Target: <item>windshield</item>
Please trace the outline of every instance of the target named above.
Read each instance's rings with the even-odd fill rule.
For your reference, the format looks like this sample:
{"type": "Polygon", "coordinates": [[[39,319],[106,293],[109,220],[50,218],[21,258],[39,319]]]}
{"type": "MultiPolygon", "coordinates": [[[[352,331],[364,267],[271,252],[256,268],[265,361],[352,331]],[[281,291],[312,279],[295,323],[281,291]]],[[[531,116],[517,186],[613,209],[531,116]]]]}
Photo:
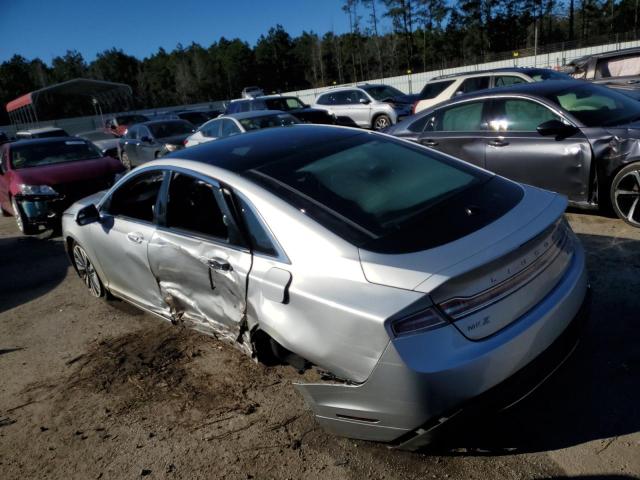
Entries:
{"type": "MultiPolygon", "coordinates": [[[[301,198],[311,201],[313,205],[346,223],[369,239],[377,239],[397,231],[400,226],[433,208],[438,203],[452,195],[491,178],[489,174],[430,152],[425,149],[377,136],[358,135],[329,144],[315,145],[284,159],[273,162],[255,171],[259,178],[274,183],[267,185],[297,193],[301,198]]],[[[317,219],[322,223],[321,214],[317,219]]]]}
{"type": "Polygon", "coordinates": [[[124,116],[120,116],[116,117],[116,122],[117,120],[118,125],[130,125],[143,122],[148,121],[148,118],[144,116],[140,115],[122,115],[124,116]]]}
{"type": "Polygon", "coordinates": [[[394,87],[383,85],[378,86],[368,86],[363,88],[370,96],[379,101],[386,99],[405,95],[400,91],[394,87]]]}
{"type": "Polygon", "coordinates": [[[288,111],[288,110],[304,108],[304,106],[300,100],[295,97],[285,97],[281,98],[267,99],[265,101],[267,107],[271,110],[277,110],[288,111]]]}
{"type": "Polygon", "coordinates": [[[170,122],[150,124],[148,126],[151,131],[154,138],[163,138],[180,135],[189,134],[194,131],[193,126],[189,123],[185,121],[174,121],[170,122]]]}
{"type": "Polygon", "coordinates": [[[11,148],[11,164],[14,169],[30,168],[35,167],[56,164],[85,160],[101,158],[103,156],[96,147],[90,143],[84,140],[69,140],[62,142],[55,142],[33,143],[22,145],[18,143],[14,144],[11,148]]]}
{"type": "Polygon", "coordinates": [[[252,118],[238,119],[238,120],[246,131],[275,127],[291,125],[300,123],[296,118],[288,114],[274,114],[272,115],[266,115],[252,118]]]}
{"type": "Polygon", "coordinates": [[[541,69],[539,70],[533,70],[528,72],[529,76],[536,82],[550,80],[572,80],[573,78],[566,74],[558,72],[548,69],[541,69]]]}
{"type": "Polygon", "coordinates": [[[555,91],[546,95],[548,99],[555,103],[574,116],[587,127],[597,127],[621,125],[640,119],[640,102],[606,87],[573,82],[564,89],[555,91]]]}
{"type": "Polygon", "coordinates": [[[108,132],[98,131],[93,132],[87,132],[78,134],[77,136],[85,139],[91,141],[112,140],[110,139],[120,138],[116,135],[108,132]]]}

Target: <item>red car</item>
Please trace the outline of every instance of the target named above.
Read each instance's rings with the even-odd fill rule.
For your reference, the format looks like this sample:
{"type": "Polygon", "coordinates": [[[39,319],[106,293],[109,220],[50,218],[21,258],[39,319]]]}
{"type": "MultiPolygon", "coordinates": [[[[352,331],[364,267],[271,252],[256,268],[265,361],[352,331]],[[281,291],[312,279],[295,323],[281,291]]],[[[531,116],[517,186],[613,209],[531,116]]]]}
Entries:
{"type": "Polygon", "coordinates": [[[60,215],[66,208],[79,199],[91,194],[108,188],[113,184],[116,175],[125,169],[118,160],[105,156],[90,142],[80,138],[64,137],[27,140],[7,143],[1,146],[0,175],[0,205],[3,215],[13,215],[21,232],[25,234],[34,234],[47,229],[57,230],[60,225],[60,215]]]}

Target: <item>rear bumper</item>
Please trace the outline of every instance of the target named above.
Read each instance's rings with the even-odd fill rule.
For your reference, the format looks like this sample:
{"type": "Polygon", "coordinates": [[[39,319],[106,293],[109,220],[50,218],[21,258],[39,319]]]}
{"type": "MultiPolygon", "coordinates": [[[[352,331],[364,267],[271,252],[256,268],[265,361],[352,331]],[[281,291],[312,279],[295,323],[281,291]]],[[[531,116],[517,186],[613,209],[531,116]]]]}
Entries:
{"type": "Polygon", "coordinates": [[[578,244],[571,262],[560,282],[541,302],[512,324],[488,338],[478,341],[469,341],[453,326],[396,339],[390,343],[368,380],[360,385],[336,384],[301,384],[295,385],[313,409],[319,423],[334,433],[355,438],[393,443],[407,449],[415,449],[429,442],[438,426],[463,411],[477,399],[483,399],[499,387],[517,390],[514,397],[521,398],[547,378],[564,360],[574,348],[579,330],[588,312],[587,293],[588,289],[583,248],[578,244]],[[540,378],[529,379],[528,371],[534,371],[540,378]]]}

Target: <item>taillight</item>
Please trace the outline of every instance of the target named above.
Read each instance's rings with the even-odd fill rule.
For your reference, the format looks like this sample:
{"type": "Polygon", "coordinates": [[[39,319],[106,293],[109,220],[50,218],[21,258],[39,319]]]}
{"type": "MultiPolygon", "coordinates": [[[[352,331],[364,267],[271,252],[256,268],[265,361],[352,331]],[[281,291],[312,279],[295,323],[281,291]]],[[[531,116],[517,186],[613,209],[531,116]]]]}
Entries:
{"type": "Polygon", "coordinates": [[[188,140],[189,139],[185,139],[184,141],[183,139],[183,145],[187,146],[188,140]]]}
{"type": "Polygon", "coordinates": [[[414,114],[417,112],[415,111],[418,103],[419,103],[419,99],[418,101],[415,101],[412,105],[411,109],[411,113],[414,114]]]}
{"type": "Polygon", "coordinates": [[[398,319],[391,322],[391,328],[395,336],[400,336],[433,329],[440,327],[448,323],[437,311],[431,308],[428,308],[421,311],[403,318],[398,319]]]}

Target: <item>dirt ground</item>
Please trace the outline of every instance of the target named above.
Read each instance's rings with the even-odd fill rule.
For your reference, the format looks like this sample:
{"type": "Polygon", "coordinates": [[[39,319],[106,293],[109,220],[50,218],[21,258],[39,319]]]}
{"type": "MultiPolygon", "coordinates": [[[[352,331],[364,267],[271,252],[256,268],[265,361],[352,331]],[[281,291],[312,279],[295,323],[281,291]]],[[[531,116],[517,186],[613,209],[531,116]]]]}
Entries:
{"type": "Polygon", "coordinates": [[[196,479],[215,478],[238,479],[407,479],[444,478],[511,479],[592,478],[621,479],[640,478],[640,232],[616,220],[593,215],[572,213],[567,215],[587,250],[593,294],[592,320],[576,353],[540,390],[510,410],[476,419],[443,444],[421,453],[399,452],[377,444],[334,437],[321,430],[290,383],[301,376],[290,366],[264,368],[230,347],[202,335],[165,324],[121,302],[106,302],[90,297],[66,261],[60,239],[20,237],[12,218],[0,218],[0,479],[72,478],[85,479],[134,479],[139,478],[196,479]]]}

